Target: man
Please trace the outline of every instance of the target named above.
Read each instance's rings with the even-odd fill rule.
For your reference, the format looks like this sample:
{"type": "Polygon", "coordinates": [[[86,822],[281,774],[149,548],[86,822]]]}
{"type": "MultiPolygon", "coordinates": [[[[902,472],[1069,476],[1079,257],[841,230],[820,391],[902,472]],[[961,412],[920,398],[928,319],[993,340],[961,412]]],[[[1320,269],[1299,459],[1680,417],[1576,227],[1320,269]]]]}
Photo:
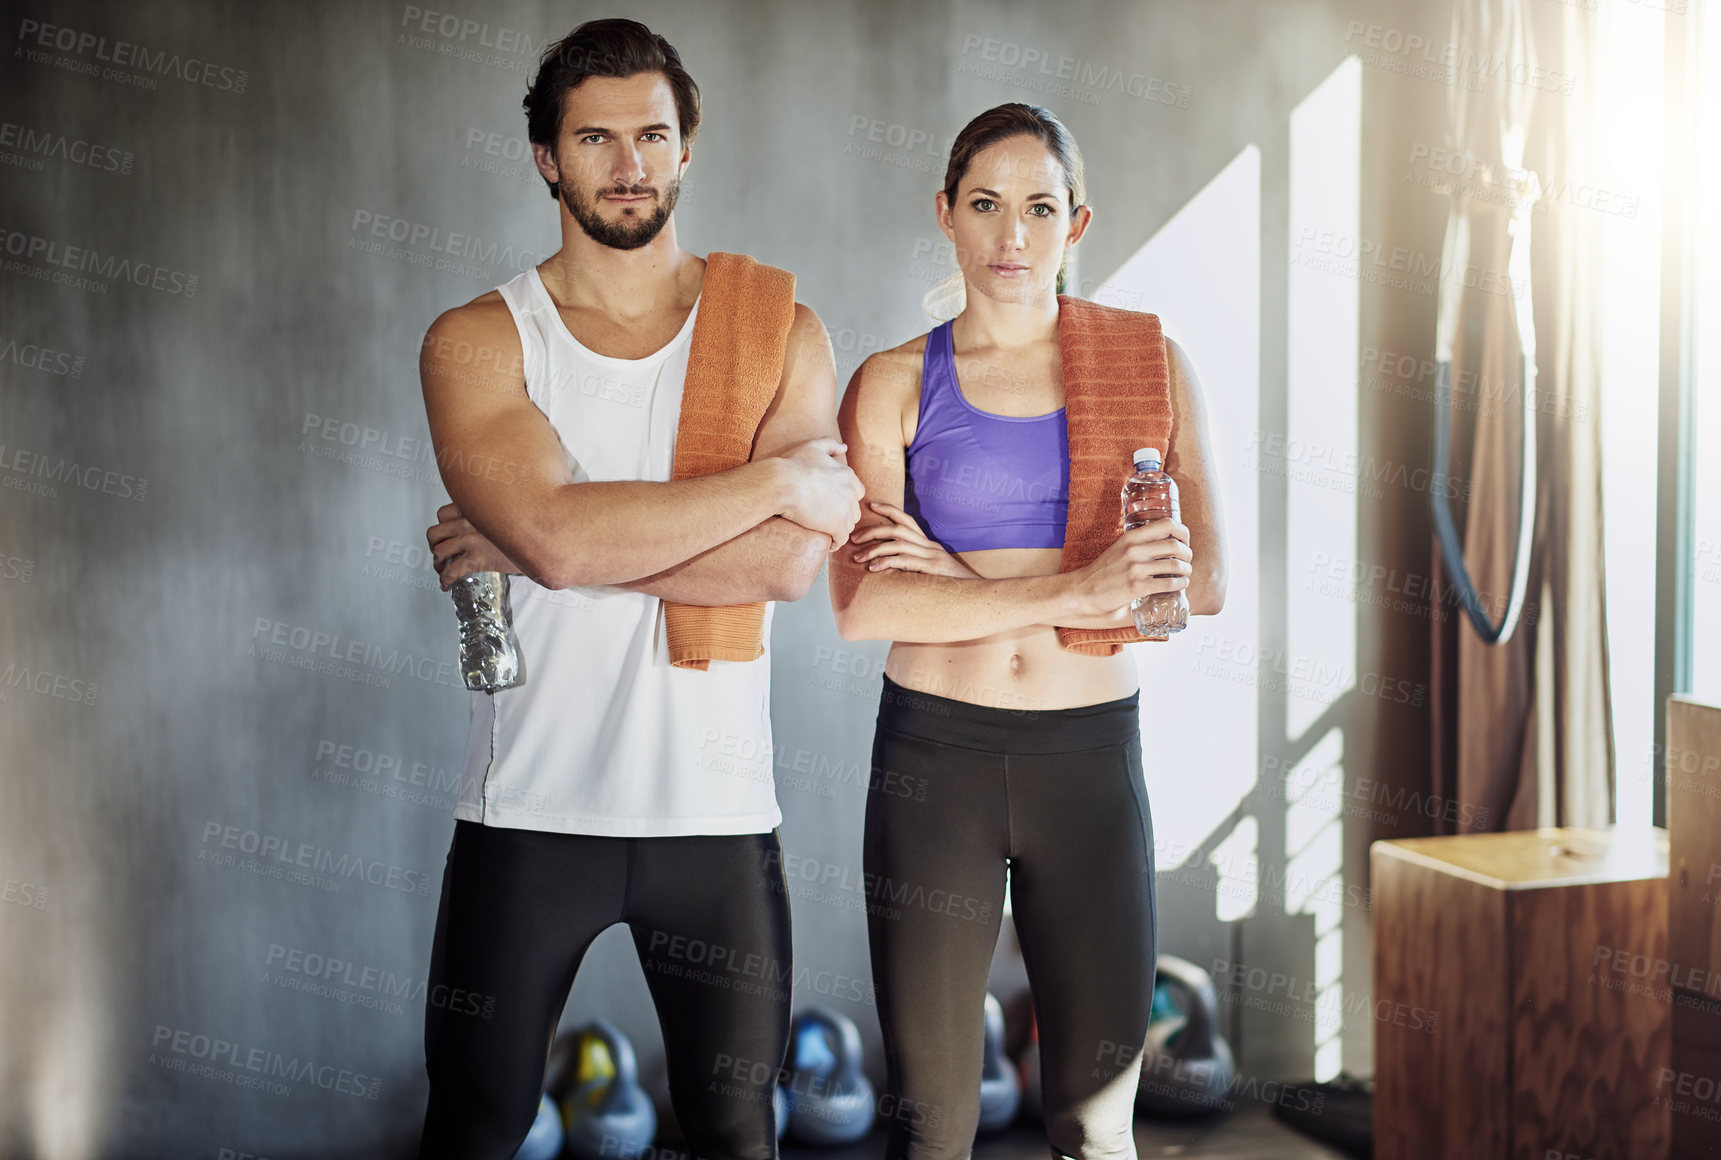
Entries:
{"type": "Polygon", "coordinates": [[[769,755],[768,601],[799,599],[858,519],[862,489],[836,440],[834,367],[823,324],[793,297],[793,277],[734,254],[697,258],[678,247],[672,213],[698,125],[699,93],[670,44],[632,20],[585,23],[546,53],[525,101],[534,158],[558,205],[563,247],[534,270],[440,317],[427,333],[420,366],[431,433],[451,499],[428,534],[444,586],[474,570],[508,571],[524,683],[491,696],[475,693],[466,771],[444,882],[429,976],[425,1049],[431,1086],[421,1157],[511,1157],[534,1120],[550,1040],[580,960],[597,934],[617,921],[629,924],[662,1025],[672,1103],[693,1155],[770,1160],[776,1153],[771,1093],[788,1042],[791,946],[769,755]],[[686,946],[766,966],[766,987],[716,987],[691,961],[686,946]],[[766,755],[750,767],[717,758],[740,751],[766,755]]]}

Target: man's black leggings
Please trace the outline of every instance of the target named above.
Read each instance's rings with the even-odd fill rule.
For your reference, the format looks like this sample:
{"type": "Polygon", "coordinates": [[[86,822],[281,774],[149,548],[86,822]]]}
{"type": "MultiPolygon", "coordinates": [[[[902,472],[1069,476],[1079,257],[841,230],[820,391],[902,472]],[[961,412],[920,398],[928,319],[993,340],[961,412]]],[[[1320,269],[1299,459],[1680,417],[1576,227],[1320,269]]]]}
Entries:
{"type": "Polygon", "coordinates": [[[1020,711],[994,708],[909,690],[886,677],[875,733],[864,842],[870,947],[891,1095],[887,1160],[959,1160],[969,1154],[976,1133],[983,1047],[983,1004],[1006,891],[1006,878],[1038,1023],[1047,1135],[1054,1154],[1083,1158],[1134,1158],[1133,1105],[1155,980],[1156,924],[1152,835],[1139,732],[1138,695],[1071,709],[1020,711]]]}
{"type": "Polygon", "coordinates": [[[661,1024],[672,1104],[692,1156],[705,1160],[775,1160],[773,1090],[788,1044],[792,982],[790,922],[777,832],[744,835],[620,838],[492,827],[458,820],[446,867],[427,986],[425,1049],[431,1090],[419,1157],[509,1160],[525,1137],[537,1111],[551,1041],[581,958],[599,933],[618,921],[629,925],[661,1024]]]}

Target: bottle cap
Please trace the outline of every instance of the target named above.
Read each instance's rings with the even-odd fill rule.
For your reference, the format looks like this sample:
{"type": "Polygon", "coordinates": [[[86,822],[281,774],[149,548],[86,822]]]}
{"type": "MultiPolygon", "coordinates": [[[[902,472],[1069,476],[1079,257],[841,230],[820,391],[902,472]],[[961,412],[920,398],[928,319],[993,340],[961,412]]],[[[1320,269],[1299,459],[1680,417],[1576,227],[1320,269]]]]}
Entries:
{"type": "Polygon", "coordinates": [[[1144,462],[1151,463],[1156,469],[1164,462],[1159,449],[1151,447],[1142,447],[1133,452],[1132,459],[1139,468],[1144,462]]]}

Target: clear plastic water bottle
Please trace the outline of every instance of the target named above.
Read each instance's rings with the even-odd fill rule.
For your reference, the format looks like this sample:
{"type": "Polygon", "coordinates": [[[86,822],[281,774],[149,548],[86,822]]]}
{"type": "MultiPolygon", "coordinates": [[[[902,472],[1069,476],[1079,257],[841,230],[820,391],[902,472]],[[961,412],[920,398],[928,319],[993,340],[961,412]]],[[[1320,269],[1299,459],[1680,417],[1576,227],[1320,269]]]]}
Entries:
{"type": "Polygon", "coordinates": [[[500,572],[486,571],[471,574],[456,581],[450,588],[459,624],[459,661],[465,685],[469,690],[492,693],[520,684],[518,643],[511,624],[506,576],[500,572]]]}
{"type": "MultiPolygon", "coordinates": [[[[1124,484],[1121,494],[1123,523],[1125,529],[1138,527],[1158,519],[1168,518],[1181,522],[1177,484],[1162,469],[1163,456],[1157,448],[1145,447],[1133,452],[1135,471],[1124,484]]],[[[1180,590],[1139,596],[1130,603],[1137,631],[1149,639],[1162,640],[1188,627],[1189,607],[1185,591],[1180,590]]]]}

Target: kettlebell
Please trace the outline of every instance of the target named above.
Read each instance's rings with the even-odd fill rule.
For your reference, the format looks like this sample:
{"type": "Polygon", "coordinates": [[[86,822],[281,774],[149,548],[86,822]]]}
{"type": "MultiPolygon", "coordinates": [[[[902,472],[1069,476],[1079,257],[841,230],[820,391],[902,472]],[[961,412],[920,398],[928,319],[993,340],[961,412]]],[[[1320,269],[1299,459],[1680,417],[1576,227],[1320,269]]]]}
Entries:
{"type": "Polygon", "coordinates": [[[515,1155],[514,1160],[556,1160],[562,1153],[565,1137],[559,1110],[554,1100],[544,1093],[541,1097],[537,1115],[527,1135],[515,1155]]]}
{"type": "Polygon", "coordinates": [[[1005,1053],[1005,1022],[1002,1006],[995,996],[989,993],[985,996],[984,1013],[984,1047],[978,1127],[979,1133],[989,1133],[1003,1130],[1012,1124],[1021,1106],[1023,1093],[1015,1066],[1005,1053]]]}
{"type": "Polygon", "coordinates": [[[1236,1074],[1232,1050],[1218,1031],[1217,994],[1210,976],[1192,962],[1164,953],[1158,955],[1153,1011],[1169,1013],[1149,1023],[1135,1107],[1140,1113],[1159,1118],[1186,1118],[1230,1111],[1226,1099],[1236,1074]]]}
{"type": "Polygon", "coordinates": [[[825,1006],[812,1006],[797,1015],[792,1026],[789,1057],[786,1066],[789,1082],[787,1133],[791,1141],[814,1146],[836,1146],[855,1142],[867,1136],[876,1116],[874,1089],[861,1070],[862,1046],[858,1026],[841,1014],[825,1006]]]}
{"type": "Polygon", "coordinates": [[[650,1099],[638,1083],[636,1058],[630,1042],[608,1021],[598,1017],[574,1032],[557,1078],[566,1094],[561,1098],[567,1153],[582,1160],[633,1160],[648,1149],[656,1133],[656,1111],[650,1099]]]}

